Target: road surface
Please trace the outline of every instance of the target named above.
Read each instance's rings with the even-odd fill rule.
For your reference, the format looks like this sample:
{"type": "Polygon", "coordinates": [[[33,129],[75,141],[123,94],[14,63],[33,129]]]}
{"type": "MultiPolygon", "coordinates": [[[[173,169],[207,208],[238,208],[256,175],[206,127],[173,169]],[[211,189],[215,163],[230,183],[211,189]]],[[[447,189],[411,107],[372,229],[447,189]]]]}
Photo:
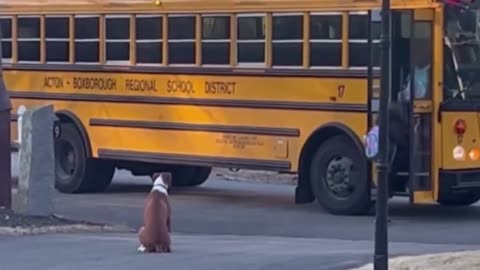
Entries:
{"type": "MultiPolygon", "coordinates": [[[[327,263],[329,267],[323,268],[318,265],[316,269],[345,269],[371,260],[373,249],[374,229],[374,216],[333,216],[322,210],[317,204],[297,205],[293,203],[294,187],[286,185],[243,183],[220,180],[212,176],[202,187],[177,189],[172,191],[170,197],[173,210],[172,230],[175,235],[206,237],[213,239],[229,236],[241,239],[248,237],[252,239],[282,239],[277,243],[285,246],[283,250],[292,251],[303,246],[304,251],[318,244],[318,258],[326,258],[318,263],[327,263]],[[318,241],[305,248],[305,240],[318,241]]],[[[480,207],[476,206],[465,208],[449,208],[437,206],[409,206],[406,199],[394,199],[390,204],[391,223],[389,229],[389,235],[393,247],[400,246],[392,249],[392,254],[421,254],[429,252],[475,248],[480,248],[480,238],[476,237],[480,227],[480,207]]],[[[56,213],[74,218],[113,224],[123,224],[136,229],[141,225],[144,199],[151,187],[149,178],[135,177],[124,171],[118,171],[112,186],[105,194],[55,194],[56,213]]],[[[19,169],[14,157],[13,162],[14,175],[19,169]]],[[[290,254],[290,259],[300,258],[290,254]]],[[[271,269],[267,267],[257,269],[271,269]]]]}

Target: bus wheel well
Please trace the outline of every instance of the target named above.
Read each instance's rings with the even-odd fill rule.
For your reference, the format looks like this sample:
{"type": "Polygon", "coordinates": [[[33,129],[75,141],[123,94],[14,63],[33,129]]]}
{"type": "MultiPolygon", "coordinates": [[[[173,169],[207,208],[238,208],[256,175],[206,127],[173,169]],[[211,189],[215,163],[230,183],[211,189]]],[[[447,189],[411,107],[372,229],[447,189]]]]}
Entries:
{"type": "Polygon", "coordinates": [[[361,147],[361,143],[353,131],[344,125],[339,123],[330,123],[319,128],[310,135],[303,147],[300,155],[298,175],[298,184],[296,189],[295,198],[296,203],[309,203],[313,202],[315,198],[310,183],[310,162],[318,148],[323,142],[337,135],[346,135],[351,138],[360,151],[363,151],[361,147]]]}
{"type": "Polygon", "coordinates": [[[91,146],[89,138],[85,128],[80,119],[73,113],[69,111],[63,110],[56,112],[56,115],[60,121],[60,123],[69,123],[74,124],[74,125],[81,136],[85,145],[86,153],[88,157],[92,156],[91,150],[91,146]]]}

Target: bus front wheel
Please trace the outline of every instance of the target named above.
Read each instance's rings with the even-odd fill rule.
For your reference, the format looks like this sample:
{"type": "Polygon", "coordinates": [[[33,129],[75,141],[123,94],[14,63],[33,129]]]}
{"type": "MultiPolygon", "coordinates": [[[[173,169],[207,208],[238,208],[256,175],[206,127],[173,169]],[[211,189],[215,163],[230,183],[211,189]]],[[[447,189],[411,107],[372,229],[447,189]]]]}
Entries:
{"type": "Polygon", "coordinates": [[[56,171],[55,188],[63,193],[103,192],[107,189],[111,182],[115,171],[115,167],[112,161],[104,160],[97,160],[88,157],[84,140],[76,127],[73,123],[62,123],[60,137],[55,139],[55,153],[56,171]]]}
{"type": "Polygon", "coordinates": [[[190,187],[202,185],[209,178],[212,168],[210,167],[197,166],[181,165],[177,165],[172,168],[172,186],[177,187],[190,187]]]}
{"type": "Polygon", "coordinates": [[[332,214],[347,215],[367,214],[371,206],[371,202],[368,181],[366,171],[366,163],[361,153],[349,137],[345,135],[337,135],[323,142],[313,156],[312,162],[310,168],[310,180],[313,192],[319,204],[332,214]]]}

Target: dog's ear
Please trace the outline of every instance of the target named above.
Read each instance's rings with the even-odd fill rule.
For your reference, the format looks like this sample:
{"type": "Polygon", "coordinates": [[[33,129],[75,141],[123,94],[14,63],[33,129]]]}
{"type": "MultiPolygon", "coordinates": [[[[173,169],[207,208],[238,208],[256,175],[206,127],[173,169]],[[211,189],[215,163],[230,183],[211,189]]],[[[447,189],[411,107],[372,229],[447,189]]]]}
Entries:
{"type": "Polygon", "coordinates": [[[163,172],[164,180],[166,184],[169,188],[172,186],[172,174],[169,172],[165,172],[164,174],[163,172]]]}
{"type": "Polygon", "coordinates": [[[154,181],[159,177],[160,173],[156,172],[152,174],[151,175],[151,179],[154,181]]]}

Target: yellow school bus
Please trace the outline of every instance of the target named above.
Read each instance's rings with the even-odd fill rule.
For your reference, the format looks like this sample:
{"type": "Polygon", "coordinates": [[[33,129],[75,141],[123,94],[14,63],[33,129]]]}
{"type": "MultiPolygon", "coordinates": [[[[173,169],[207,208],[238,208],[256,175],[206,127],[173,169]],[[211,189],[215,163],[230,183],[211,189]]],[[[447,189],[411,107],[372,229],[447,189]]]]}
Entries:
{"type": "MultiPolygon", "coordinates": [[[[27,108],[53,103],[62,128],[56,143],[56,188],[65,193],[102,192],[109,186],[115,169],[126,169],[137,175],[149,175],[157,171],[172,171],[174,186],[197,186],[206,181],[213,167],[266,170],[299,174],[295,203],[310,203],[316,200],[328,211],[335,214],[365,214],[375,200],[375,163],[366,157],[363,137],[374,125],[378,108],[380,32],[380,0],[56,0],[0,0],[0,19],[2,34],[2,55],[5,81],[14,107],[11,124],[13,141],[17,141],[22,114],[27,108]]],[[[412,203],[440,203],[448,205],[470,205],[480,199],[480,94],[475,74],[479,47],[475,3],[447,3],[429,0],[392,1],[392,101],[406,110],[392,118],[392,154],[389,186],[391,195],[408,195],[412,203]],[[400,96],[410,79],[415,82],[409,99],[401,101],[400,96]]]]}

